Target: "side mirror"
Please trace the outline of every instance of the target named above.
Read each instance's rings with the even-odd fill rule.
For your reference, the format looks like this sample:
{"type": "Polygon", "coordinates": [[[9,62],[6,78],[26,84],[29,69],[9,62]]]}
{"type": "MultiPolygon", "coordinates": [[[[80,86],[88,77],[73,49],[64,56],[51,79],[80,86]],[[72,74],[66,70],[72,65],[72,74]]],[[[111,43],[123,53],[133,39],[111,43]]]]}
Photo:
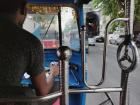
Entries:
{"type": "Polygon", "coordinates": [[[87,37],[91,38],[95,36],[99,35],[99,17],[95,11],[91,11],[93,12],[87,12],[86,15],[86,33],[87,37]]]}

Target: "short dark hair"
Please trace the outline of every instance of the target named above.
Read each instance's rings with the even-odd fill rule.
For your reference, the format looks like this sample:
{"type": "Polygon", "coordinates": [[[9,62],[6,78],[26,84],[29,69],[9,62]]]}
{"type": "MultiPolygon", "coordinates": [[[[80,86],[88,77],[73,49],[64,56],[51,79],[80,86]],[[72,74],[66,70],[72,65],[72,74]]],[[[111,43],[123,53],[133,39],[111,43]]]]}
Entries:
{"type": "Polygon", "coordinates": [[[15,12],[19,9],[21,9],[21,10],[25,8],[26,4],[26,0],[0,0],[0,14],[4,14],[2,13],[6,14],[6,13],[10,14],[17,13],[15,12]]]}

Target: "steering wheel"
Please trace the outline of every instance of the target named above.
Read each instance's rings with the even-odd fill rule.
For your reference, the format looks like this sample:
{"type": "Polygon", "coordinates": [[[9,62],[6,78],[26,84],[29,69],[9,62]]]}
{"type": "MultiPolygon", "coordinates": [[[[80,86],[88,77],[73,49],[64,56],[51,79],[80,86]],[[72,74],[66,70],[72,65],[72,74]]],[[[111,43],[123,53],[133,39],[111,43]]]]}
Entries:
{"type": "Polygon", "coordinates": [[[128,43],[127,44],[124,40],[119,46],[117,50],[117,60],[120,67],[120,68],[126,72],[130,72],[134,70],[136,66],[137,62],[137,58],[135,46],[133,45],[131,41],[128,43]]]}

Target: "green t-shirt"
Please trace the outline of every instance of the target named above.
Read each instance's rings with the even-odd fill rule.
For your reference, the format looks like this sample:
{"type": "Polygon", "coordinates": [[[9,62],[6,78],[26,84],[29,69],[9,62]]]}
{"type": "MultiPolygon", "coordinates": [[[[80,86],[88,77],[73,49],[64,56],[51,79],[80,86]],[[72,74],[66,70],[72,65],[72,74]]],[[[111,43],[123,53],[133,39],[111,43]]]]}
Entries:
{"type": "Polygon", "coordinates": [[[21,86],[21,80],[23,76],[24,73],[26,72],[32,77],[36,76],[41,73],[44,69],[43,64],[43,48],[41,42],[34,36],[30,33],[18,27],[11,22],[7,20],[0,17],[0,87],[3,86],[21,86]]]}

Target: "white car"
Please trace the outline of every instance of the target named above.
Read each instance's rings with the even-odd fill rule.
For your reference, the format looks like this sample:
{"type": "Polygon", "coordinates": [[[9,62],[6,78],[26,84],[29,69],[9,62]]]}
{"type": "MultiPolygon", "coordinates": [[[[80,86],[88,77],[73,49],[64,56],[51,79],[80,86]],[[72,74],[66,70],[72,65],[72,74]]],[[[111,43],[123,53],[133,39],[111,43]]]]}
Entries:
{"type": "Polygon", "coordinates": [[[88,38],[88,45],[95,46],[95,41],[96,43],[95,37],[91,38],[88,38]]]}
{"type": "Polygon", "coordinates": [[[119,36],[116,41],[116,45],[118,45],[124,41],[124,37],[121,37],[119,36]]]}
{"type": "Polygon", "coordinates": [[[118,36],[114,35],[113,37],[113,34],[109,39],[109,43],[111,44],[118,45],[125,39],[119,36],[122,36],[120,35],[116,35],[118,36]]]}

